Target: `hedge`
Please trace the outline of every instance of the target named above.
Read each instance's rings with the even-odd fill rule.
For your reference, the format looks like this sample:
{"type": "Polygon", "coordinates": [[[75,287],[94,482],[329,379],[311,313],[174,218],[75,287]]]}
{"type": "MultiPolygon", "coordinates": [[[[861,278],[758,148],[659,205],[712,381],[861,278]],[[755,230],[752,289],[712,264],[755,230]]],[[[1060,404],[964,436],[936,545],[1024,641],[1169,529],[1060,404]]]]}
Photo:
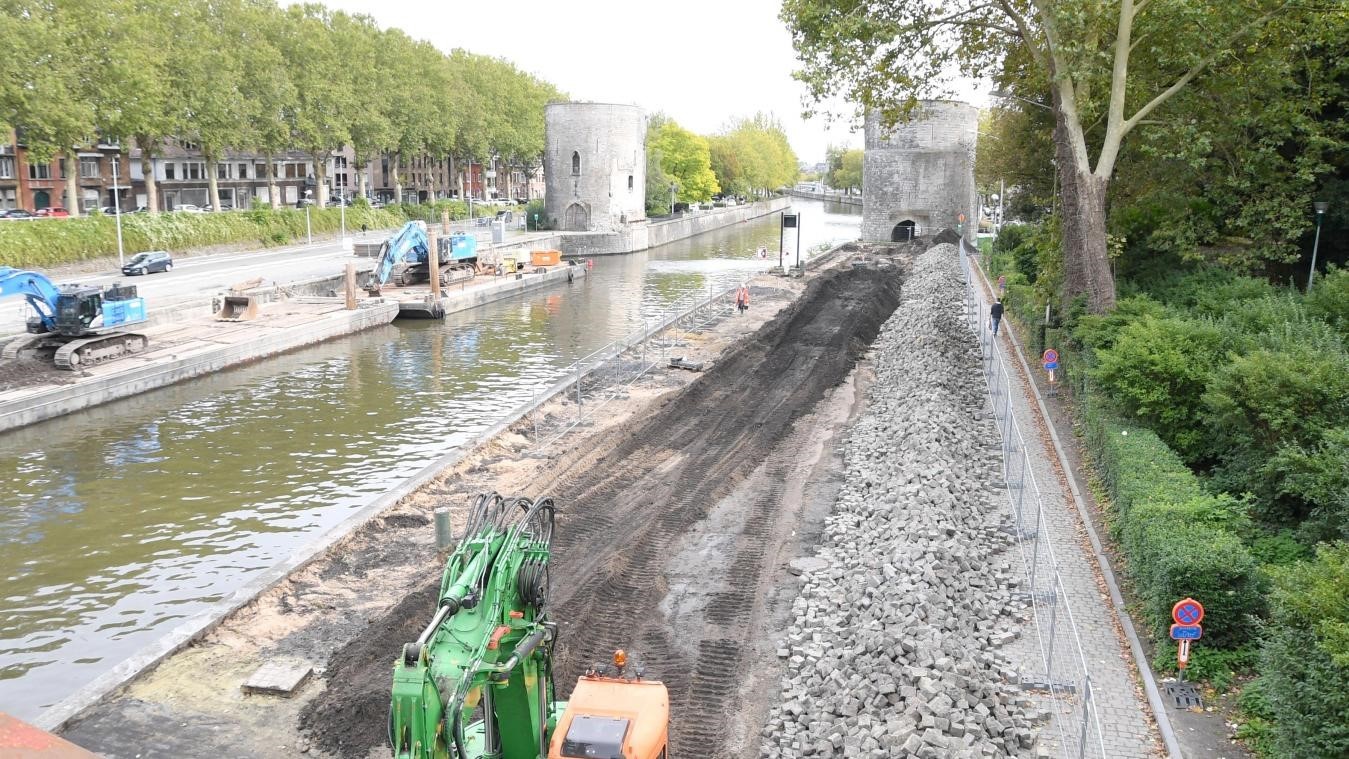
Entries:
{"type": "Polygon", "coordinates": [[[1349,756],[1349,543],[1323,544],[1314,560],[1276,571],[1269,618],[1261,654],[1261,688],[1272,717],[1276,755],[1312,759],[1328,759],[1349,756]]]}
{"type": "Polygon", "coordinates": [[[1263,580],[1259,565],[1239,536],[1249,523],[1239,504],[1229,497],[1209,495],[1174,451],[1150,430],[1123,422],[1095,403],[1085,411],[1089,445],[1115,509],[1110,525],[1124,552],[1128,574],[1141,601],[1143,618],[1157,636],[1166,636],[1174,602],[1192,596],[1206,606],[1205,644],[1233,649],[1251,641],[1257,620],[1264,608],[1263,580]]]}
{"type": "MultiPolygon", "coordinates": [[[[276,209],[262,208],[220,213],[195,213],[127,214],[122,217],[123,248],[129,253],[159,249],[179,252],[207,246],[231,244],[272,246],[305,239],[307,231],[305,210],[288,208],[276,209]]],[[[0,265],[22,268],[39,268],[116,255],[117,249],[115,217],[96,214],[86,217],[0,222],[0,265]]],[[[440,220],[442,211],[449,211],[454,219],[466,217],[467,206],[454,200],[441,203],[373,209],[360,204],[346,209],[345,218],[347,230],[396,228],[410,219],[440,220]]],[[[334,233],[340,230],[342,211],[336,208],[310,208],[308,222],[315,234],[334,233]]]]}

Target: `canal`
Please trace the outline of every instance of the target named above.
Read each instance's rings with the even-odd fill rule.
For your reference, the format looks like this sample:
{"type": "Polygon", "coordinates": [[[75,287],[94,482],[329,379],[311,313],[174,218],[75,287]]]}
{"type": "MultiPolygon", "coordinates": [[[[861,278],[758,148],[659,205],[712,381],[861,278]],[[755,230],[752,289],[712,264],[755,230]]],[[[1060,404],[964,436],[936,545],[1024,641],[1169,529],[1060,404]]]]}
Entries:
{"type": "MultiPolygon", "coordinates": [[[[759,246],[778,249],[778,217],[774,215],[641,253],[596,259],[591,275],[573,284],[526,294],[436,322],[402,322],[0,435],[0,576],[5,577],[0,624],[0,710],[30,719],[188,618],[223,597],[450,449],[460,445],[559,379],[567,365],[656,319],[690,297],[732,286],[769,265],[754,254],[759,246]]],[[[802,255],[825,243],[857,238],[859,209],[796,200],[802,219],[802,255]]]]}

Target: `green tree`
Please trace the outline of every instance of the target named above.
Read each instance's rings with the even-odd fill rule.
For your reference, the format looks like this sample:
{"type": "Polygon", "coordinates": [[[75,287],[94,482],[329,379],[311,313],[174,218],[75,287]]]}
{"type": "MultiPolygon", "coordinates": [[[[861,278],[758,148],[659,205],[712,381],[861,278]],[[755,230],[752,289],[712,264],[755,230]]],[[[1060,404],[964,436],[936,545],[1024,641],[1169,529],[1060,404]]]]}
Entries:
{"type": "Polygon", "coordinates": [[[891,123],[912,113],[919,99],[945,95],[952,70],[972,75],[994,75],[1030,100],[1046,92],[1055,121],[1054,146],[1063,204],[1062,221],[1066,295],[1084,295],[1092,312],[1104,312],[1115,304],[1115,288],[1106,235],[1106,193],[1126,138],[1198,78],[1221,66],[1284,52],[1250,46],[1252,35],[1279,14],[1309,16],[1316,11],[1288,0],[1255,0],[1237,4],[1222,0],[1123,0],[1107,4],[1069,0],[965,0],[940,4],[911,0],[785,0],[782,13],[803,66],[798,74],[817,103],[842,93],[864,109],[874,110],[891,123]]]}
{"type": "Polygon", "coordinates": [[[660,128],[652,147],[660,153],[661,167],[677,186],[677,199],[683,202],[696,203],[708,200],[721,190],[710,167],[710,150],[707,140],[681,127],[673,121],[666,121],[660,128]]]}
{"type": "Polygon", "coordinates": [[[352,81],[361,74],[360,67],[351,65],[340,48],[334,26],[341,27],[353,22],[346,13],[332,12],[314,3],[286,8],[287,23],[281,25],[280,48],[285,58],[291,62],[291,76],[296,96],[294,107],[287,113],[291,134],[291,145],[307,152],[313,159],[317,204],[324,205],[327,201],[327,162],[334,150],[350,142],[349,123],[342,115],[364,105],[356,99],[352,81]]]}
{"type": "Polygon", "coordinates": [[[846,190],[850,193],[854,191],[860,191],[862,187],[864,150],[859,149],[852,149],[843,154],[839,170],[835,173],[831,185],[836,188],[846,190]]]}

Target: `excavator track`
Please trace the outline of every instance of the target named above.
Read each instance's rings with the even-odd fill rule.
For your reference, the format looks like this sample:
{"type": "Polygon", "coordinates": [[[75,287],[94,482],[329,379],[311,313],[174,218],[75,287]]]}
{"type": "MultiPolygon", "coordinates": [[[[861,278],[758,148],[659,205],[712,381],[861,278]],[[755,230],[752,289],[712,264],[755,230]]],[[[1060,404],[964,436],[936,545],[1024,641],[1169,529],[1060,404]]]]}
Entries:
{"type": "Polygon", "coordinates": [[[55,354],[54,363],[58,369],[75,370],[143,351],[148,347],[148,339],[145,335],[136,333],[113,333],[72,340],[59,347],[55,354]]]}
{"type": "Polygon", "coordinates": [[[0,359],[9,360],[16,359],[31,351],[35,351],[41,348],[41,342],[46,339],[48,335],[25,335],[10,340],[0,352],[0,359]]]}

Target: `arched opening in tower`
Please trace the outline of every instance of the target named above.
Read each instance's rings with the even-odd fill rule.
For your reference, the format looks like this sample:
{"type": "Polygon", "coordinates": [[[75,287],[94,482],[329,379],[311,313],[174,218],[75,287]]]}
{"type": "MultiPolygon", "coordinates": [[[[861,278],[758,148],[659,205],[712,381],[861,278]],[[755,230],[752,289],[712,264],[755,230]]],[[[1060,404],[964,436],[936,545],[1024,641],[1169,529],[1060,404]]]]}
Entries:
{"type": "Polygon", "coordinates": [[[564,215],[564,229],[568,231],[587,231],[589,228],[589,212],[581,203],[572,203],[566,209],[564,215]]]}
{"type": "Polygon", "coordinates": [[[892,230],[891,239],[892,242],[901,242],[914,240],[916,236],[916,225],[914,221],[910,220],[905,220],[896,225],[892,230]]]}

